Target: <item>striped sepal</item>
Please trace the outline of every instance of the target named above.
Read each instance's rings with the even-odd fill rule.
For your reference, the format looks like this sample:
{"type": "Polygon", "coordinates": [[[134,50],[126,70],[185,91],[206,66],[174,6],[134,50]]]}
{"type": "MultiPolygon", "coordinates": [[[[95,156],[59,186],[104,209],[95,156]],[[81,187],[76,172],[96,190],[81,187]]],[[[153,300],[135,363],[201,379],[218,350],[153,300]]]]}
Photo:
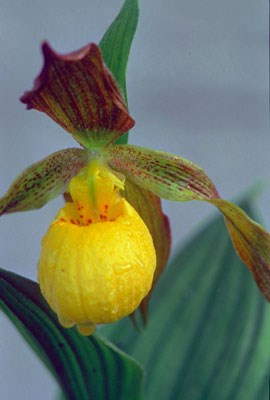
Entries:
{"type": "Polygon", "coordinates": [[[134,121],[129,115],[125,101],[118,88],[115,80],[103,61],[101,53],[97,45],[91,43],[77,51],[64,55],[57,54],[45,41],[42,47],[44,58],[44,65],[40,75],[36,78],[33,90],[27,92],[21,97],[21,101],[26,104],[28,109],[34,109],[44,112],[71,134],[85,147],[93,145],[105,145],[110,143],[134,126],[134,121]]]}

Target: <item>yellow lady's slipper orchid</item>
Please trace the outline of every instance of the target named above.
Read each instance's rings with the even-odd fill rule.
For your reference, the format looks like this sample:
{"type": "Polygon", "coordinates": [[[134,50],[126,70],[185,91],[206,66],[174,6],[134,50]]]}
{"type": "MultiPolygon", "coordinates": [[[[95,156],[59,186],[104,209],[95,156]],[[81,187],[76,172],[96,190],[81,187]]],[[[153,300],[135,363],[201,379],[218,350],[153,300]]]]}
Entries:
{"type": "Polygon", "coordinates": [[[133,127],[135,122],[129,114],[125,100],[114,78],[105,64],[99,47],[92,43],[77,51],[64,55],[57,53],[45,42],[42,47],[44,58],[44,65],[31,91],[25,93],[20,99],[28,106],[45,113],[71,134],[83,148],[66,149],[55,153],[26,169],[12,184],[6,194],[0,200],[0,214],[39,208],[58,195],[65,192],[69,182],[68,190],[72,200],[62,208],[43,239],[39,268],[39,279],[42,292],[64,326],[77,325],[79,331],[85,334],[91,333],[95,323],[111,322],[131,313],[139,306],[145,321],[147,313],[148,299],[166,264],[170,249],[170,233],[168,220],[162,211],[160,198],[176,201],[204,201],[217,207],[224,216],[228,230],[237,253],[252,273],[264,297],[270,302],[270,234],[233,203],[222,199],[212,181],[199,166],[183,158],[168,153],[126,144],[115,144],[116,140],[133,127]]]}
{"type": "Polygon", "coordinates": [[[94,160],[69,182],[69,191],[73,201],[65,204],[51,224],[43,240],[38,275],[41,291],[51,307],[57,314],[61,324],[65,327],[70,327],[76,324],[80,333],[88,335],[93,331],[95,324],[114,322],[134,311],[151,289],[156,263],[156,256],[152,238],[145,224],[139,215],[129,203],[121,196],[119,191],[124,182],[98,161],[94,160]]]}

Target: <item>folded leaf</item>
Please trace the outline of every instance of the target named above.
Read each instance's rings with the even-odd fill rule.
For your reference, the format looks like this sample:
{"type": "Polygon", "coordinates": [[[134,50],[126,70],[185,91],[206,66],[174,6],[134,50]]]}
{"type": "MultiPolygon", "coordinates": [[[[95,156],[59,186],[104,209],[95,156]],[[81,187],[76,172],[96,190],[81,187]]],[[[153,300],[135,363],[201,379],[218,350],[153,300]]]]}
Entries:
{"type": "Polygon", "coordinates": [[[87,400],[91,399],[100,400],[108,399],[115,400],[139,400],[141,396],[141,390],[143,373],[138,363],[130,357],[119,351],[110,343],[96,334],[88,338],[81,335],[74,329],[66,329],[61,327],[55,315],[46,303],[40,292],[38,284],[13,273],[0,269],[0,307],[15,325],[34,350],[56,378],[65,394],[65,398],[71,400],[87,400]]]}
{"type": "Polygon", "coordinates": [[[124,196],[140,215],[150,231],[153,240],[157,258],[157,264],[154,276],[153,285],[151,290],[147,297],[140,303],[140,308],[145,324],[147,319],[147,311],[149,300],[155,285],[157,282],[162,272],[165,267],[169,257],[171,241],[170,232],[169,220],[167,216],[163,214],[161,204],[161,199],[152,193],[146,190],[141,188],[127,179],[125,183],[125,189],[124,196]]]}
{"type": "Polygon", "coordinates": [[[76,148],[68,148],[54,153],[42,160],[30,166],[21,173],[11,185],[4,197],[0,198],[0,214],[31,210],[36,209],[41,207],[54,198],[64,192],[69,181],[81,168],[87,164],[88,157],[85,150],[76,148]]]}
{"type": "Polygon", "coordinates": [[[171,154],[165,153],[128,145],[123,146],[119,145],[117,146],[112,146],[107,149],[109,162],[112,167],[123,173],[132,181],[159,196],[169,200],[178,201],[186,201],[195,200],[206,201],[216,206],[223,213],[226,218],[228,229],[236,250],[242,260],[252,272],[259,287],[262,293],[269,302],[270,300],[270,234],[259,225],[248,217],[240,208],[229,202],[221,199],[214,185],[202,169],[189,161],[171,154]]]}
{"type": "Polygon", "coordinates": [[[105,65],[99,48],[94,44],[90,44],[77,51],[64,55],[58,54],[45,42],[42,46],[44,65],[40,75],[36,78],[33,90],[27,92],[21,97],[21,101],[26,104],[28,109],[34,108],[45,113],[75,137],[83,146],[88,147],[92,145],[97,145],[101,146],[112,142],[134,125],[134,120],[130,117],[123,97],[112,75],[105,65]]]}

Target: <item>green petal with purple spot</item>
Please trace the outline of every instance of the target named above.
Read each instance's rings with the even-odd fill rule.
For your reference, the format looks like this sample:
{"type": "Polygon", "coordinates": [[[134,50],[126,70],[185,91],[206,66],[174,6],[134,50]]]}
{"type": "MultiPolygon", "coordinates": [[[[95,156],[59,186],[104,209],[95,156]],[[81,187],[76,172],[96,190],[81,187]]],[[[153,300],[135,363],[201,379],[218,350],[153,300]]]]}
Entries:
{"type": "Polygon", "coordinates": [[[205,201],[217,207],[224,214],[229,233],[237,253],[244,263],[251,271],[257,283],[259,288],[266,299],[270,302],[270,234],[262,227],[254,221],[239,207],[228,201],[221,199],[213,183],[201,168],[189,161],[177,156],[168,153],[156,151],[139,147],[118,145],[107,149],[109,162],[111,167],[124,174],[133,182],[159,196],[172,201],[189,201],[194,200],[205,201]]]}
{"type": "Polygon", "coordinates": [[[131,145],[116,145],[107,148],[109,164],[115,169],[125,174],[131,181],[144,188],[151,191],[158,196],[168,200],[177,201],[201,200],[219,197],[215,186],[202,169],[195,164],[183,158],[167,153],[153,150],[131,145]]]}
{"type": "Polygon", "coordinates": [[[69,181],[81,168],[87,164],[88,157],[85,150],[76,148],[69,148],[52,154],[44,159],[30,166],[21,173],[11,185],[7,192],[0,200],[0,214],[37,209],[41,207],[54,198],[64,192],[69,181]]]}

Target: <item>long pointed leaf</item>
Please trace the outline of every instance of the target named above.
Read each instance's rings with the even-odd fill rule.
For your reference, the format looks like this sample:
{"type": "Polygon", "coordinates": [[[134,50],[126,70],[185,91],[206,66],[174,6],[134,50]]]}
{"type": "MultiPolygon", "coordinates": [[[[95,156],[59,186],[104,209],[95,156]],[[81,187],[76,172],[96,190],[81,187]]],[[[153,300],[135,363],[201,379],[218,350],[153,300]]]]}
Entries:
{"type": "Polygon", "coordinates": [[[36,283],[12,273],[1,269],[0,274],[0,307],[7,315],[20,331],[57,379],[61,386],[67,399],[78,400],[130,399],[139,400],[141,396],[142,371],[138,364],[124,353],[120,352],[108,342],[97,335],[93,335],[89,338],[81,336],[75,329],[65,329],[60,326],[55,315],[47,305],[40,292],[39,287],[36,283]]]}
{"type": "MultiPolygon", "coordinates": [[[[127,103],[126,82],[126,70],[131,46],[137,27],[139,15],[139,0],[126,0],[123,5],[118,15],[104,35],[99,45],[103,55],[105,63],[113,74],[122,90],[127,103]]],[[[128,134],[126,134],[118,138],[117,143],[127,143],[128,138],[128,134]]]]}
{"type": "Polygon", "coordinates": [[[139,9],[138,0],[126,0],[123,5],[118,15],[104,35],[99,45],[101,49],[105,63],[113,74],[123,91],[126,97],[126,72],[128,59],[132,42],[136,31],[139,15],[139,9]]]}

